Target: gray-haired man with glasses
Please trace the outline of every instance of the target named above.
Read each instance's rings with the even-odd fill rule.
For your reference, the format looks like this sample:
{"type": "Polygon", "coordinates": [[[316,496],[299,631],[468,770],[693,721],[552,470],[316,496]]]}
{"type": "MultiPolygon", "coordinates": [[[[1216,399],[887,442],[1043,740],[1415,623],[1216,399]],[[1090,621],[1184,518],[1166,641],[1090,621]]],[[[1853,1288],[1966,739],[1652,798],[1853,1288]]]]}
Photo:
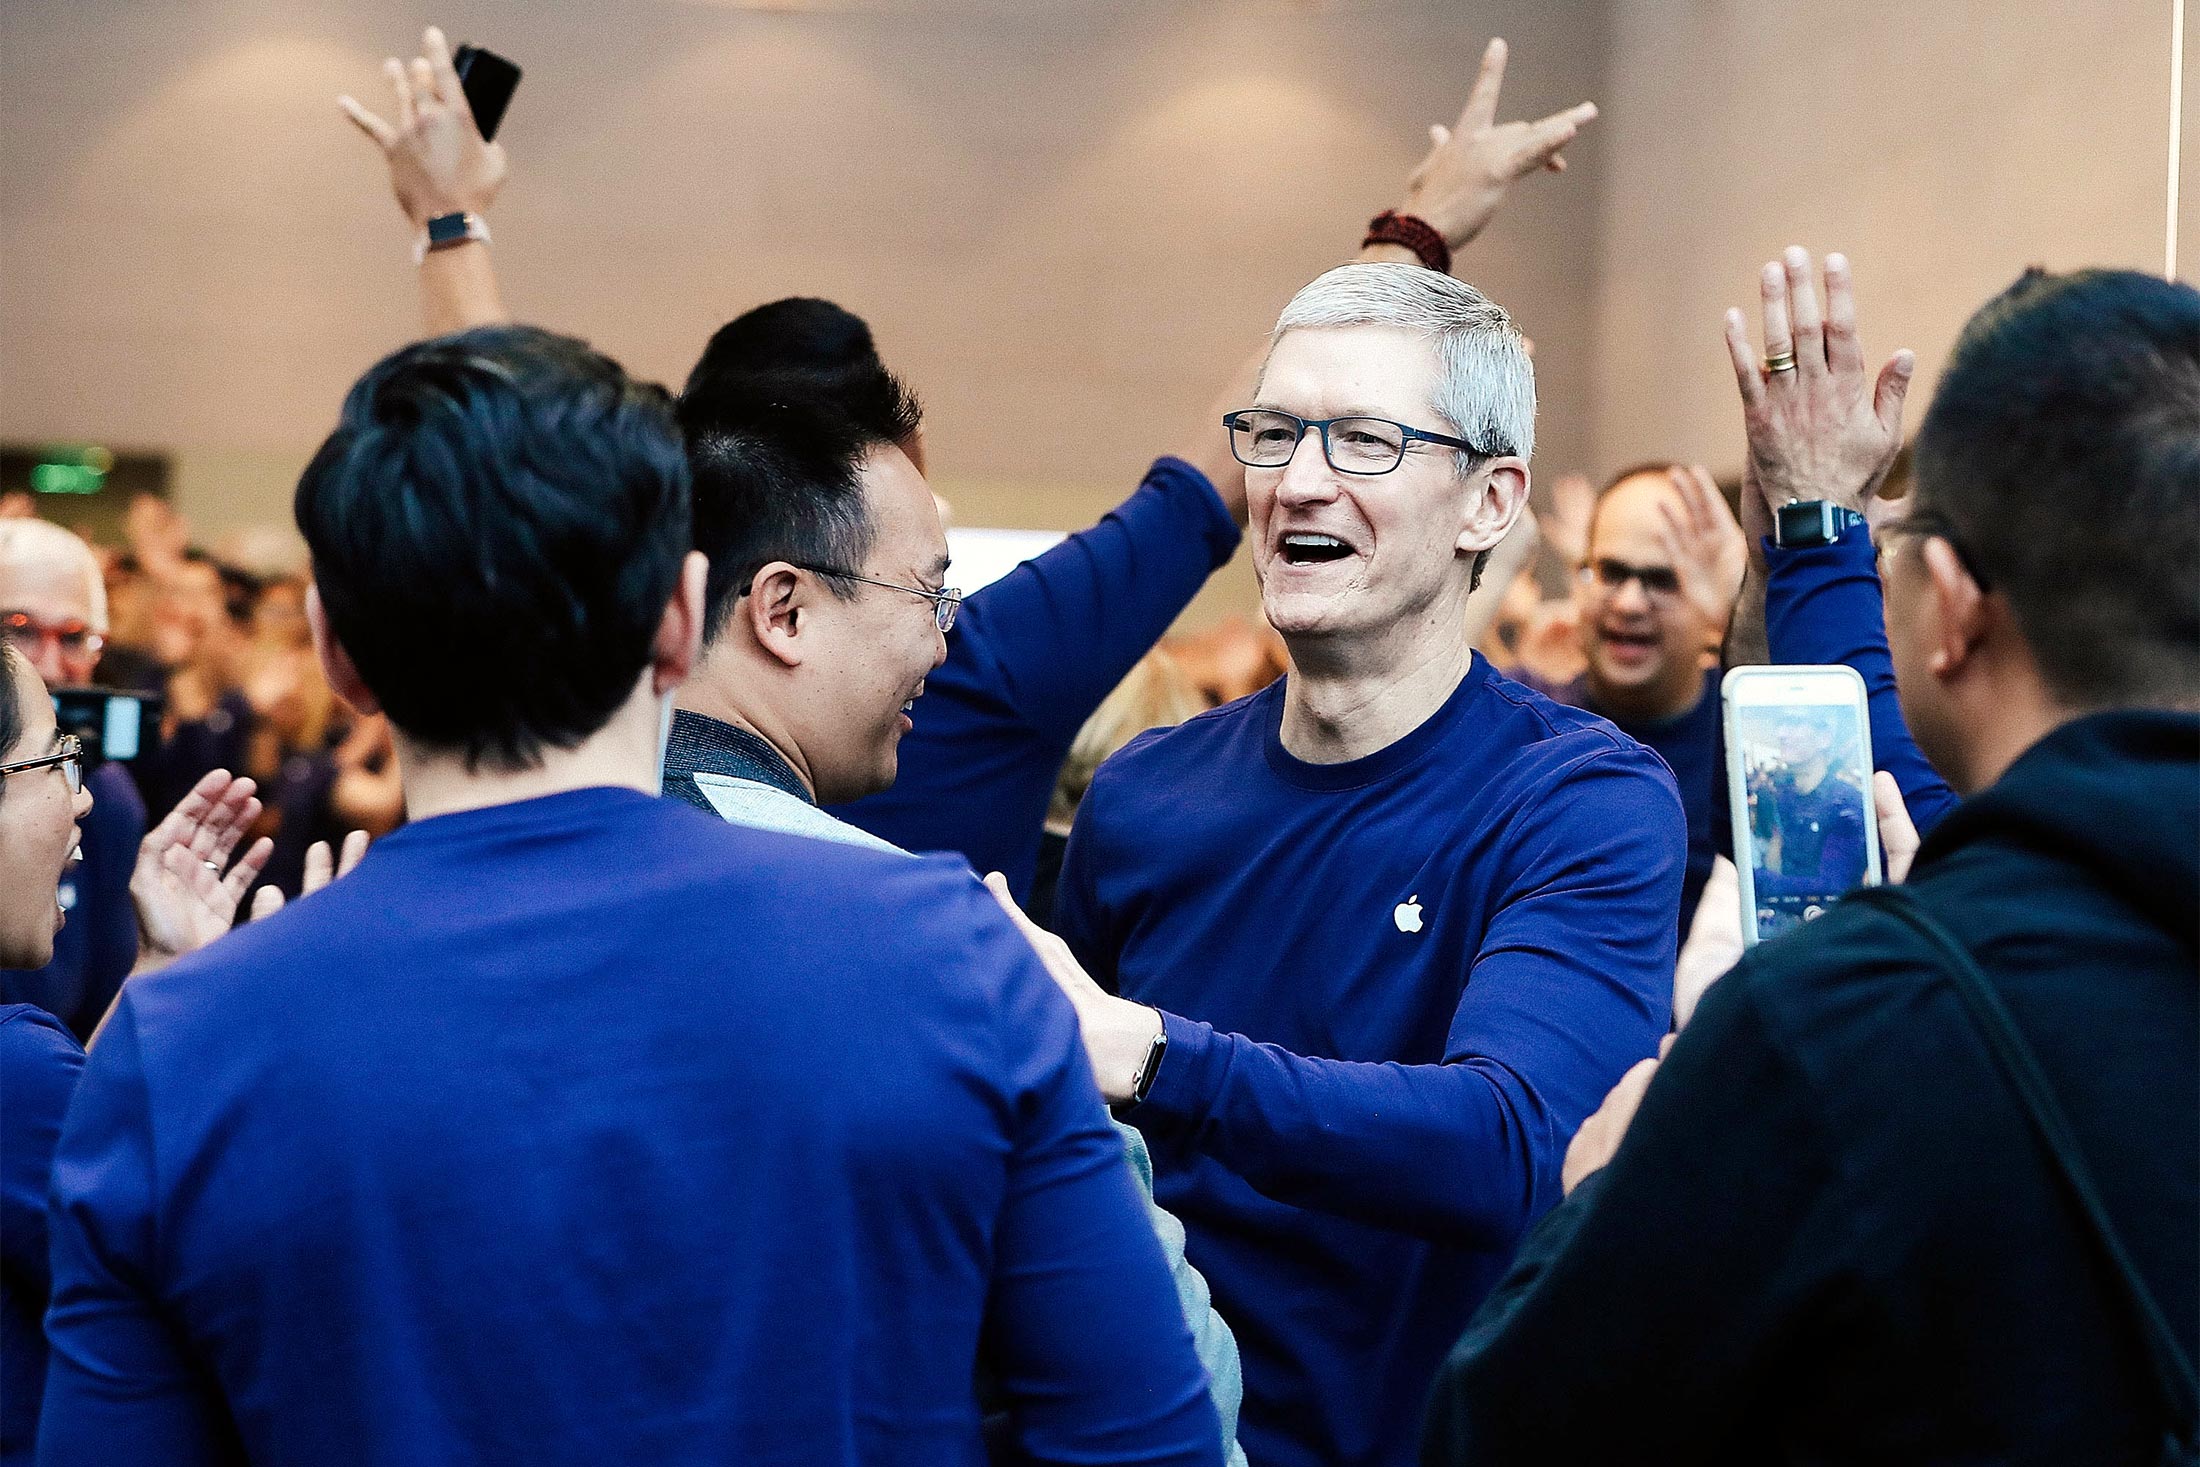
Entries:
{"type": "Polygon", "coordinates": [[[1535,390],[1525,346],[1504,312],[1468,285],[1424,267],[1366,262],[1329,271],[1286,307],[1251,404],[1224,419],[1247,478],[1252,549],[1268,617],[1288,643],[1290,672],[1270,689],[1134,743],[1100,770],[1080,811],[1056,900],[1060,943],[1041,948],[1074,1002],[1101,1089],[1148,1138],[1159,1199],[1189,1227],[1189,1253],[1239,1337],[1247,1390],[1240,1430],[1249,1458],[1268,1467],[1399,1467],[1410,1460],[1428,1381],[1530,1222],[1556,1200],[1565,1141],[1629,1065],[1650,1055],[1667,1026],[1685,824],[1672,779],[1654,755],[1594,716],[1557,705],[1493,672],[1462,635],[1468,591],[1527,501],[1535,390]]]}

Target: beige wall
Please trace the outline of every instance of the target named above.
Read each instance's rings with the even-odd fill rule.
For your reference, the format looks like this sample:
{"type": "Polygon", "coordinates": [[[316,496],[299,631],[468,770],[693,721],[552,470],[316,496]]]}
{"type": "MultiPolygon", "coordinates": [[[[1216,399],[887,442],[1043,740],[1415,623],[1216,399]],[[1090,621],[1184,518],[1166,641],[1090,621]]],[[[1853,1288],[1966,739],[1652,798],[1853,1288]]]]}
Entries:
{"type": "MultiPolygon", "coordinates": [[[[1723,308],[1742,305],[1755,323],[1755,269],[1789,243],[1848,252],[1855,266],[1865,349],[1878,361],[1907,344],[1921,356],[1908,419],[1913,430],[1955,335],[1970,312],[2028,265],[2163,267],[2168,143],[2170,0],[1936,0],[1923,4],[1723,0],[1613,0],[1613,67],[1609,77],[1598,315],[1602,336],[1596,375],[1594,461],[1601,471],[1655,455],[1701,458],[1724,472],[1740,466],[1739,411],[1719,335],[1723,308]]],[[[2200,243],[2187,224],[2186,273],[2200,243]]],[[[2187,151],[2187,195],[2200,158],[2187,151]]]]}
{"type": "MultiPolygon", "coordinates": [[[[872,319],[886,354],[927,399],[936,471],[968,521],[1074,528],[1122,497],[1152,455],[1203,431],[1209,398],[1295,287],[1353,249],[1365,218],[1394,200],[1434,121],[1455,114],[1485,36],[1500,29],[1515,45],[1507,111],[1551,110],[1592,94],[1602,63],[1602,0],[1370,0],[1137,3],[1133,0],[872,0],[818,13],[771,14],[676,0],[453,0],[438,16],[452,34],[505,48],[530,70],[506,127],[516,175],[494,214],[497,258],[516,312],[587,335],[636,370],[677,382],[714,325],[759,300],[794,292],[829,294],[872,319]]],[[[408,239],[371,152],[333,108],[339,90],[379,101],[378,58],[415,38],[416,17],[363,1],[10,0],[0,8],[0,438],[78,438],[181,449],[179,497],[207,521],[288,517],[288,477],[331,422],[345,384],[413,327],[408,239]]],[[[1568,178],[1537,181],[1468,261],[1465,272],[1515,309],[1538,342],[1550,462],[1585,453],[1599,142],[1587,139],[1568,178]]],[[[1252,605],[1250,576],[1238,565],[1198,610],[1252,605]]]]}

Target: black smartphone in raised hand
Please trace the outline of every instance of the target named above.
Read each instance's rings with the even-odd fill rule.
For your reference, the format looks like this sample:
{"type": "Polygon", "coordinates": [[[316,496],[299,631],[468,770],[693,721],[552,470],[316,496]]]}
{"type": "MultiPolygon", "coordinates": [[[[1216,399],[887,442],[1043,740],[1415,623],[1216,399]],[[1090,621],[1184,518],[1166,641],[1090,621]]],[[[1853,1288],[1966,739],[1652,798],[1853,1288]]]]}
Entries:
{"type": "Polygon", "coordinates": [[[453,54],[453,64],[477,127],[484,141],[493,141],[501,121],[522,76],[522,69],[509,59],[472,44],[461,44],[453,54]]]}

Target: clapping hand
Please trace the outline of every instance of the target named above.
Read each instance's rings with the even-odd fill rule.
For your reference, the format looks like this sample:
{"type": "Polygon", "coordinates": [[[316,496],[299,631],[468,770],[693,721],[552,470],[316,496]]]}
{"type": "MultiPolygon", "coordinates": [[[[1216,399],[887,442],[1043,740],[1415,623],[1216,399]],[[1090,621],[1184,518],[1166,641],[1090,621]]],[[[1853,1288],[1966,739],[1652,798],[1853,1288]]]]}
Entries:
{"type": "Polygon", "coordinates": [[[1455,251],[1476,237],[1497,213],[1512,183],[1537,170],[1563,171],[1565,164],[1561,151],[1598,112],[1593,103],[1584,102],[1538,121],[1496,122],[1496,112],[1509,50],[1502,39],[1492,39],[1485,51],[1475,84],[1454,126],[1431,126],[1432,148],[1411,176],[1401,212],[1418,217],[1435,228],[1455,251]]]}
{"type": "Polygon", "coordinates": [[[394,91],[395,121],[385,120],[348,95],[337,101],[355,125],[382,150],[389,166],[393,190],[401,207],[416,226],[424,227],[430,218],[450,213],[486,211],[505,180],[509,168],[503,146],[484,141],[472,115],[445,36],[438,28],[428,27],[423,36],[423,55],[407,64],[391,57],[384,63],[394,91]]]}
{"type": "Polygon", "coordinates": [[[1672,468],[1669,476],[1677,492],[1678,503],[1661,502],[1660,542],[1677,577],[1682,595],[1710,629],[1713,643],[1723,636],[1742,585],[1749,555],[1742,529],[1707,470],[1697,465],[1672,468]]]}
{"type": "Polygon", "coordinates": [[[1824,265],[1825,309],[1822,316],[1808,252],[1792,246],[1782,260],[1765,264],[1760,280],[1765,356],[1761,363],[1750,345],[1741,311],[1727,311],[1725,334],[1742,401],[1749,453],[1749,479],[1770,509],[1793,500],[1828,500],[1859,511],[1884,479],[1900,446],[1903,403],[1915,369],[1914,353],[1899,350],[1874,376],[1868,373],[1858,333],[1849,264],[1842,254],[1828,254],[1824,265]]]}
{"type": "Polygon", "coordinates": [[[139,924],[139,956],[136,971],[149,971],[208,944],[231,929],[240,902],[265,867],[274,847],[271,840],[259,838],[232,865],[229,860],[244,835],[263,811],[253,780],[218,769],[202,777],[184,799],[142,840],[129,885],[139,924]]]}

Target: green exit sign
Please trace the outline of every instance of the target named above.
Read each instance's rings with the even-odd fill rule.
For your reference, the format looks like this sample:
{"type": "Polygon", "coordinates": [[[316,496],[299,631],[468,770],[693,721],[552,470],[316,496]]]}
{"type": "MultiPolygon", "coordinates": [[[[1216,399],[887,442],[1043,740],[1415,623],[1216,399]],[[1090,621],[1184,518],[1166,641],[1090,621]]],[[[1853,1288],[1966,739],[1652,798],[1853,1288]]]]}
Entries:
{"type": "Polygon", "coordinates": [[[101,446],[67,446],[48,448],[44,460],[34,465],[29,472],[30,487],[39,494],[86,495],[99,493],[114,462],[113,453],[101,446]]]}

